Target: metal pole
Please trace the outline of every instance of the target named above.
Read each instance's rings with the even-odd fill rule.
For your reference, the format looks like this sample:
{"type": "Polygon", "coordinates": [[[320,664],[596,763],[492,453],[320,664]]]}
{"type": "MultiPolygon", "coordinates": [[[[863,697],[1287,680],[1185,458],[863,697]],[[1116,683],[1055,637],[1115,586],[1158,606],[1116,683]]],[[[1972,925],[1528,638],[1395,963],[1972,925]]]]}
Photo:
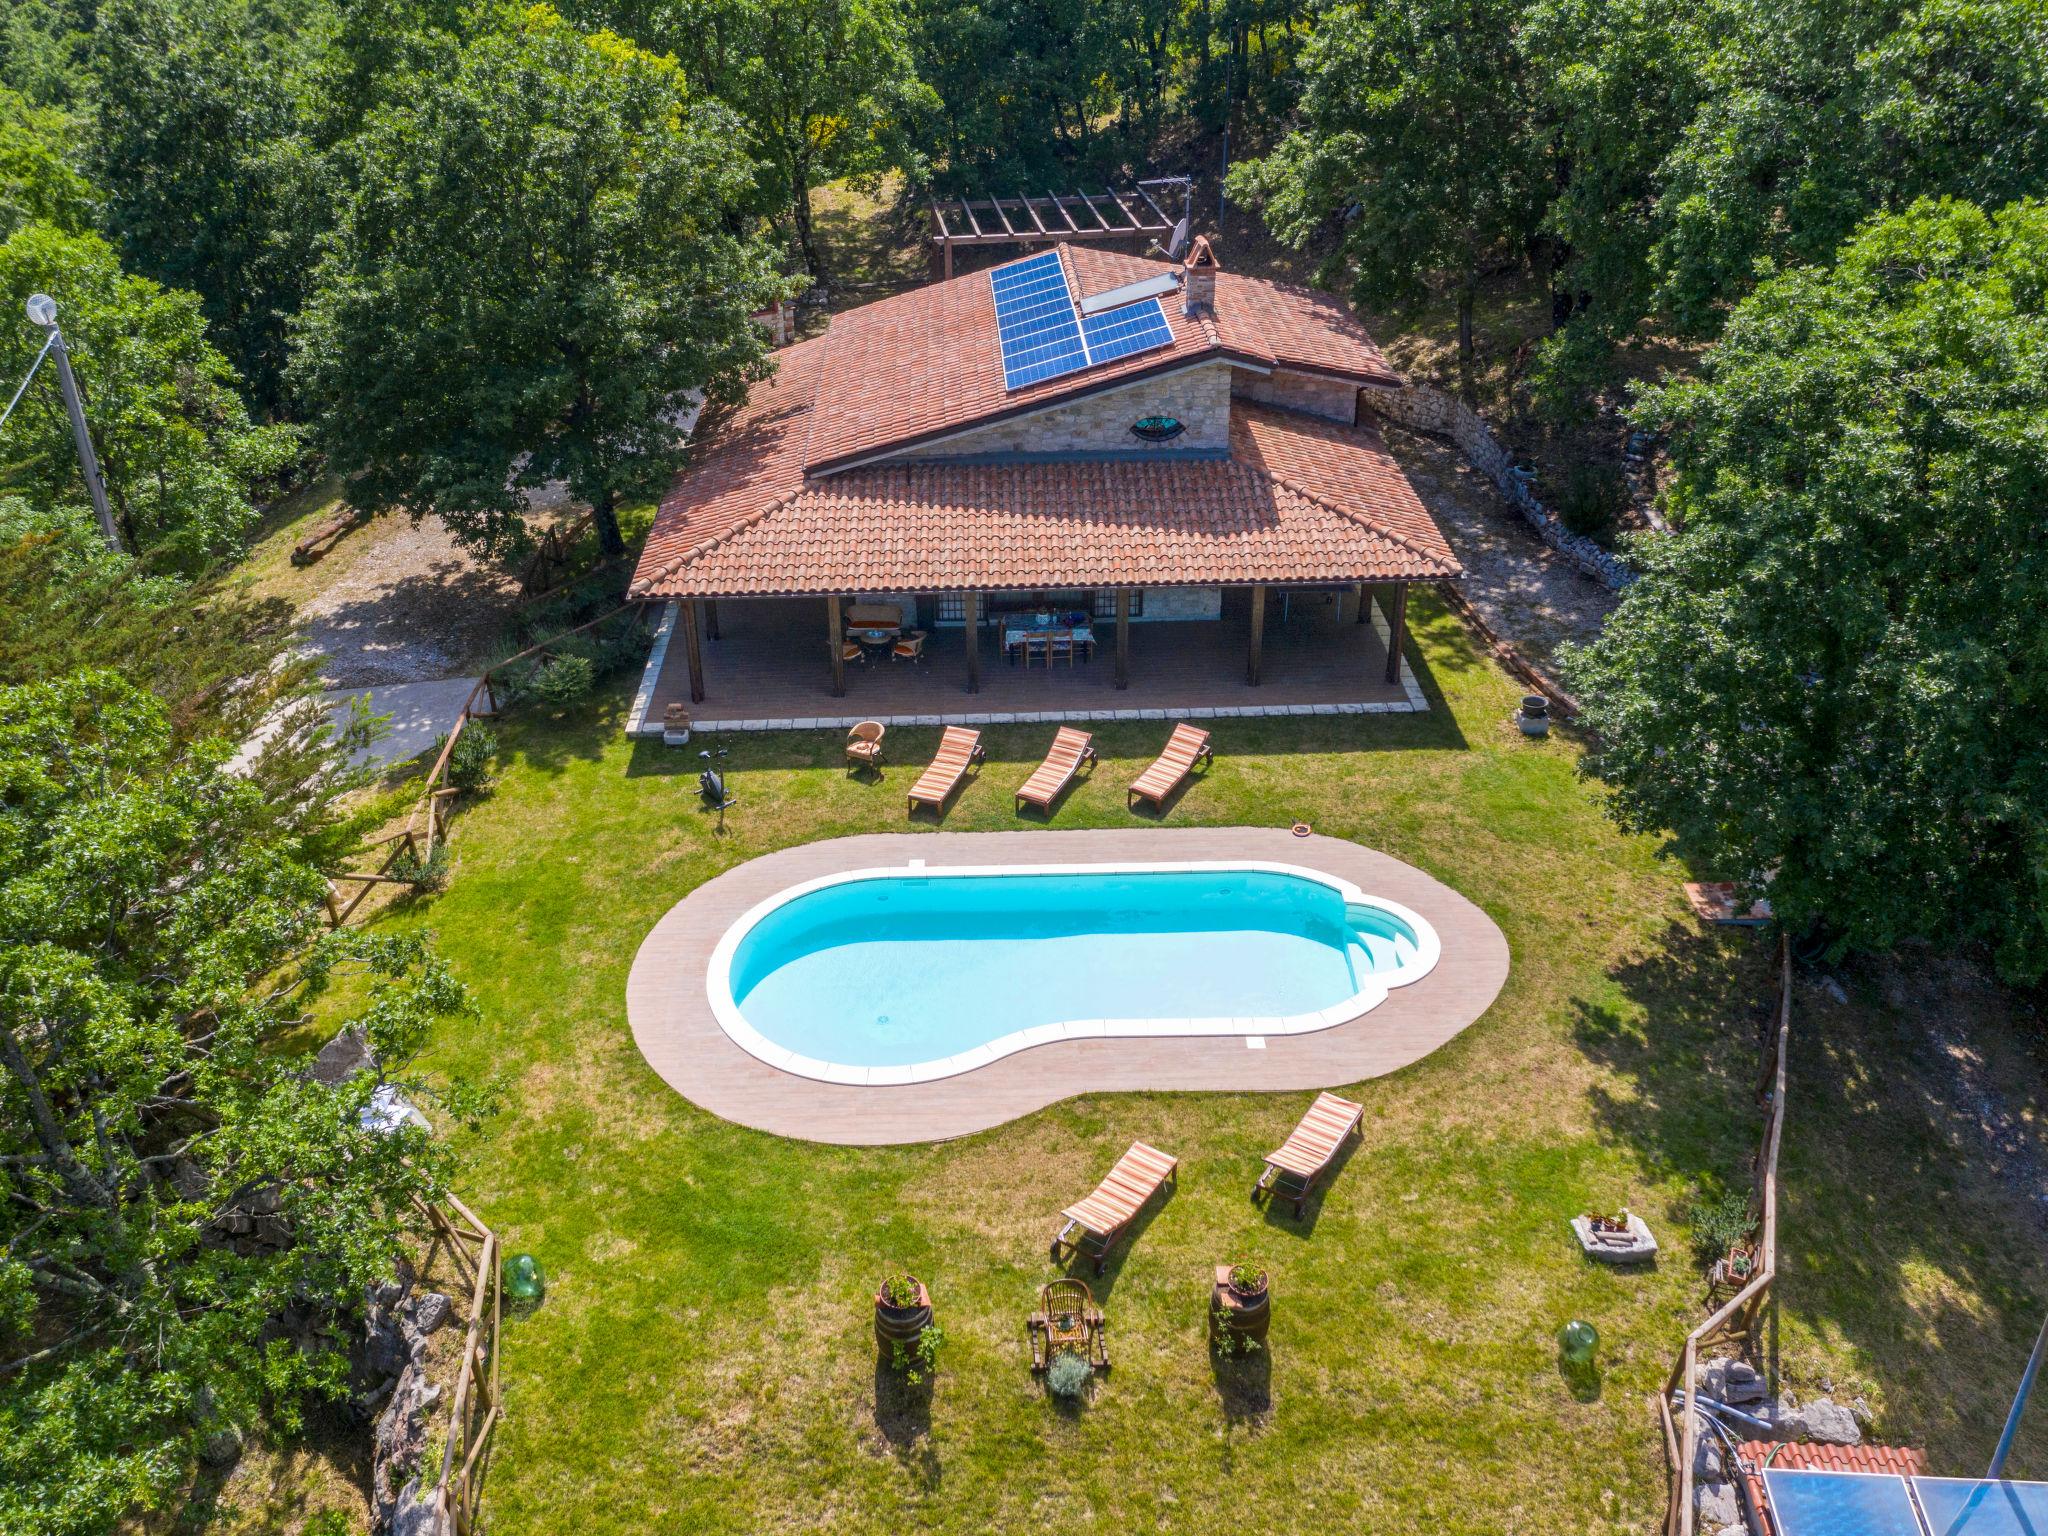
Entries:
{"type": "Polygon", "coordinates": [[[47,295],[31,295],[27,305],[28,318],[43,328],[47,337],[46,346],[57,363],[60,384],[73,435],[81,472],[103,535],[110,549],[120,551],[121,545],[111,514],[104,484],[90,436],[68,351],[56,322],[56,305],[47,295]]]}
{"type": "Polygon", "coordinates": [[[2044,1318],[2044,1323],[2033,1347],[1986,1476],[1990,1482],[2000,1478],[2026,1405],[2048,1348],[2048,1318],[2044,1318]]]}

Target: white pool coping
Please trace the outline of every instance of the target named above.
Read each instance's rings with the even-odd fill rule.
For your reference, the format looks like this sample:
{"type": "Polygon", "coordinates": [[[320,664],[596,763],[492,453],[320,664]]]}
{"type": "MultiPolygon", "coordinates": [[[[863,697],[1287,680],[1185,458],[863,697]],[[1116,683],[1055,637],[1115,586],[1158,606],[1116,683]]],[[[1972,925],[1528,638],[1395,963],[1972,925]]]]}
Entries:
{"type": "Polygon", "coordinates": [[[707,1003],[723,1032],[746,1053],[779,1070],[823,1082],[855,1086],[896,1086],[932,1082],[971,1071],[1021,1051],[1066,1040],[1118,1037],[1219,1036],[1267,1037],[1301,1035],[1350,1023],[1383,1003],[1392,988],[1411,985],[1431,973],[1441,957],[1441,943],[1434,927],[1411,908],[1367,893],[1342,878],[1294,864],[1253,860],[954,866],[928,867],[920,859],[899,866],[860,869],[823,876],[788,887],[749,908],[720,937],[706,969],[707,1003]],[[860,881],[1008,876],[1039,877],[1167,873],[1272,873],[1300,878],[1335,890],[1346,905],[1375,907],[1407,925],[1416,938],[1416,958],[1386,973],[1376,973],[1358,993],[1324,1009],[1285,1016],[1061,1020],[1008,1034],[948,1057],[920,1063],[862,1066],[831,1062],[796,1053],[765,1038],[745,1017],[731,992],[731,966],[741,941],[771,912],[815,891],[860,881]]]}

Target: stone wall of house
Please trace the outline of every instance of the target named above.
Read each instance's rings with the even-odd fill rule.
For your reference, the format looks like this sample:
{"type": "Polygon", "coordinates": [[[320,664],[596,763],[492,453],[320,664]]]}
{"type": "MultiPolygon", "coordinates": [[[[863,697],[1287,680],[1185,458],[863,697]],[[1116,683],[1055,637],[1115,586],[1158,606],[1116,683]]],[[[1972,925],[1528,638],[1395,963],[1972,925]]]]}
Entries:
{"type": "Polygon", "coordinates": [[[1355,423],[1359,388],[1355,383],[1329,379],[1283,369],[1276,369],[1269,375],[1262,376],[1247,370],[1237,371],[1232,383],[1232,392],[1239,397],[1320,416],[1350,424],[1355,423]]]}
{"type": "Polygon", "coordinates": [[[1218,587],[1169,587],[1145,590],[1143,597],[1143,615],[1134,618],[1132,622],[1216,620],[1222,616],[1222,589],[1218,587]]]}
{"type": "Polygon", "coordinates": [[[1007,453],[1217,453],[1228,449],[1232,367],[1220,362],[1104,391],[1065,404],[998,423],[905,453],[904,460],[928,460],[1007,453]],[[1178,418],[1187,430],[1168,442],[1148,442],[1133,435],[1132,426],[1140,418],[1163,415],[1178,418]]]}
{"type": "Polygon", "coordinates": [[[1428,386],[1413,385],[1397,390],[1371,390],[1365,396],[1368,408],[1402,425],[1451,437],[1474,468],[1489,477],[1545,541],[1586,575],[1615,591],[1634,581],[1634,574],[1613,554],[1592,540],[1574,533],[1531,492],[1523,476],[1515,473],[1512,455],[1482,418],[1463,402],[1428,386]]]}

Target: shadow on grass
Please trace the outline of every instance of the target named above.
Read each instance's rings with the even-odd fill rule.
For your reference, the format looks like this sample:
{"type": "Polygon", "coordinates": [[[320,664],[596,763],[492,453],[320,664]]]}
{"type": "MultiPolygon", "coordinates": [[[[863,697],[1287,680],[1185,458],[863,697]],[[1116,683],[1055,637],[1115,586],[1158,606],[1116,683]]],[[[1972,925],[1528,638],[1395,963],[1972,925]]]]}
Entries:
{"type": "Polygon", "coordinates": [[[1098,1272],[1094,1258],[1077,1251],[1070,1254],[1062,1261],[1055,1261],[1065,1274],[1086,1280],[1097,1304],[1105,1302],[1113,1290],[1130,1256],[1148,1228],[1173,1197],[1178,1185],[1170,1181],[1151,1197],[1115,1239],[1098,1272]]]}
{"type": "Polygon", "coordinates": [[[1602,1395],[1604,1380],[1603,1375],[1596,1361],[1575,1363],[1566,1359],[1560,1354],[1557,1366],[1558,1374],[1576,1402],[1591,1403],[1599,1401],[1602,1395]]]}
{"type": "Polygon", "coordinates": [[[887,1356],[878,1347],[874,1368],[874,1424],[896,1460],[928,1490],[937,1488],[942,1479],[942,1468],[930,1435],[935,1380],[931,1372],[923,1373],[917,1382],[910,1381],[908,1374],[895,1369],[887,1356]]]}
{"type": "Polygon", "coordinates": [[[1212,1336],[1209,1350],[1212,1376],[1226,1423],[1233,1427],[1262,1428],[1273,1409],[1272,1382],[1272,1352],[1269,1343],[1248,1351],[1224,1348],[1217,1338],[1212,1336]]]}

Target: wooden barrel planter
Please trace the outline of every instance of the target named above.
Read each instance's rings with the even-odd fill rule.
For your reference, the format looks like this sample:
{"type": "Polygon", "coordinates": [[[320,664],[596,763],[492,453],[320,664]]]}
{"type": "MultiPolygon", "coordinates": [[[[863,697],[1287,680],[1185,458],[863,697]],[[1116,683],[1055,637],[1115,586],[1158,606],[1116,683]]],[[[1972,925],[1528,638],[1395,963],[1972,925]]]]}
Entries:
{"type": "Polygon", "coordinates": [[[1231,1283],[1232,1265],[1222,1264],[1215,1267],[1214,1287],[1210,1311],[1212,1332],[1263,1342],[1267,1336],[1271,1315],[1271,1289],[1270,1280],[1255,1293],[1246,1293],[1231,1283]]]}
{"type": "Polygon", "coordinates": [[[879,1289],[875,1298],[875,1328],[878,1345],[893,1357],[896,1346],[900,1344],[905,1351],[914,1351],[922,1331],[932,1323],[934,1313],[928,1289],[923,1282],[913,1277],[917,1298],[914,1304],[903,1306],[892,1304],[879,1289]]]}

